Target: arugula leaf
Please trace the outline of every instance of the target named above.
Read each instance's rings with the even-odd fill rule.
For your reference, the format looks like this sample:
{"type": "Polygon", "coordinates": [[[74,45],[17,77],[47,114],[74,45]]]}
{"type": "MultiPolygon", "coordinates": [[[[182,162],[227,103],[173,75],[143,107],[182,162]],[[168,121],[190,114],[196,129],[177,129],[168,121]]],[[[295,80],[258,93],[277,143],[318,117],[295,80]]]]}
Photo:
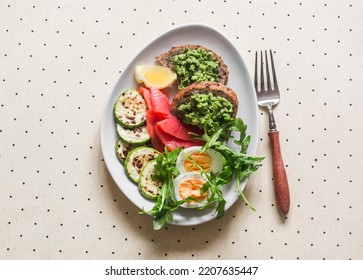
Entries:
{"type": "MultiPolygon", "coordinates": [[[[265,156],[254,156],[246,154],[250,141],[250,136],[246,135],[247,127],[241,118],[234,118],[221,126],[212,122],[213,128],[211,131],[210,126],[204,128],[204,134],[201,136],[193,135],[198,139],[205,141],[205,145],[202,148],[202,152],[211,148],[221,153],[225,160],[224,167],[218,175],[212,172],[208,173],[202,170],[207,182],[202,187],[201,192],[209,192],[207,203],[203,206],[196,209],[214,208],[217,214],[217,219],[224,215],[226,202],[223,196],[223,186],[228,184],[235,179],[237,184],[237,188],[240,196],[251,209],[255,210],[243,193],[242,188],[243,181],[254,172],[257,170],[265,156]],[[239,147],[238,152],[228,146],[227,142],[230,138],[234,138],[233,142],[239,147]],[[233,132],[239,134],[238,139],[232,136],[233,132]]],[[[175,165],[178,156],[183,148],[180,147],[171,151],[165,149],[165,153],[157,156],[155,165],[156,173],[152,179],[163,182],[157,201],[153,208],[147,211],[143,209],[141,213],[148,214],[154,217],[153,224],[154,230],[159,230],[167,223],[173,222],[173,212],[179,208],[183,203],[196,200],[190,197],[176,202],[173,179],[180,174],[175,165]]]]}
{"type": "Polygon", "coordinates": [[[165,148],[165,153],[157,155],[155,166],[156,172],[151,179],[156,180],[163,182],[157,201],[153,208],[147,211],[142,209],[141,213],[150,215],[154,217],[153,226],[154,229],[157,230],[161,229],[166,223],[171,223],[173,220],[173,216],[172,212],[176,210],[184,202],[176,201],[174,190],[173,180],[175,176],[176,176],[180,173],[176,168],[176,160],[178,156],[182,149],[182,147],[179,147],[170,152],[167,148],[165,148]]]}
{"type": "Polygon", "coordinates": [[[202,171],[207,179],[207,181],[204,185],[201,190],[201,192],[203,192],[210,191],[207,202],[203,207],[199,207],[199,209],[203,209],[212,207],[215,208],[217,215],[217,219],[223,216],[225,211],[225,206],[226,202],[223,196],[223,185],[225,185],[229,180],[225,180],[225,178],[218,176],[212,172],[208,174],[208,173],[202,171]]]}
{"type": "MultiPolygon", "coordinates": [[[[250,142],[250,136],[246,135],[247,127],[241,118],[235,118],[220,127],[212,136],[204,134],[201,139],[207,142],[203,147],[203,151],[211,148],[221,153],[226,160],[221,176],[225,176],[228,174],[226,182],[230,182],[233,178],[233,174],[235,175],[237,183],[237,187],[239,194],[248,206],[253,210],[255,210],[251,204],[249,203],[242,190],[242,182],[249,176],[258,169],[260,163],[264,158],[264,156],[254,156],[246,154],[247,149],[250,142]],[[239,133],[239,139],[235,139],[233,142],[239,146],[239,151],[235,151],[227,145],[227,140],[233,137],[231,132],[239,133]]],[[[217,206],[217,214],[218,210],[222,211],[217,206]]]]}

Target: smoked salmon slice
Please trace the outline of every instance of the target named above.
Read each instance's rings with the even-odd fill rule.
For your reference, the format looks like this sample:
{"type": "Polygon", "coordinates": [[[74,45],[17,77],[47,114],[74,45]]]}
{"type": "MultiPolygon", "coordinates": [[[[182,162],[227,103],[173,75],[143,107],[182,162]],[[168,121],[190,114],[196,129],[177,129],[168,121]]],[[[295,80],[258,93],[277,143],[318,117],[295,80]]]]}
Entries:
{"type": "Polygon", "coordinates": [[[200,140],[193,141],[193,135],[188,132],[202,135],[202,130],[196,127],[182,123],[179,119],[170,113],[170,104],[167,95],[155,88],[151,88],[149,89],[141,86],[137,89],[144,97],[147,106],[146,123],[150,136],[153,147],[163,153],[165,145],[170,151],[178,147],[183,146],[186,148],[193,146],[202,145],[205,143],[200,140]]]}
{"type": "Polygon", "coordinates": [[[150,110],[152,109],[151,106],[152,106],[151,103],[151,93],[149,89],[141,86],[138,88],[138,92],[143,95],[144,98],[148,109],[150,110]]]}
{"type": "Polygon", "coordinates": [[[151,94],[151,110],[161,117],[166,118],[169,114],[170,116],[170,105],[168,97],[159,90],[155,88],[151,88],[150,90],[151,94]]]}
{"type": "Polygon", "coordinates": [[[157,126],[155,126],[154,129],[155,132],[158,137],[162,143],[163,145],[167,147],[169,151],[174,150],[175,148],[183,146],[185,148],[187,148],[198,145],[196,142],[185,140],[179,139],[165,132],[157,126]]]}
{"type": "Polygon", "coordinates": [[[179,139],[189,141],[193,141],[194,134],[202,135],[202,130],[196,127],[188,125],[183,124],[176,116],[170,115],[166,119],[159,121],[156,125],[162,130],[166,133],[171,135],[179,139]]]}
{"type": "Polygon", "coordinates": [[[160,119],[158,117],[153,111],[149,110],[148,109],[146,116],[146,122],[147,128],[149,132],[152,144],[155,149],[161,152],[164,152],[164,146],[155,131],[155,128],[157,123],[160,119]]]}

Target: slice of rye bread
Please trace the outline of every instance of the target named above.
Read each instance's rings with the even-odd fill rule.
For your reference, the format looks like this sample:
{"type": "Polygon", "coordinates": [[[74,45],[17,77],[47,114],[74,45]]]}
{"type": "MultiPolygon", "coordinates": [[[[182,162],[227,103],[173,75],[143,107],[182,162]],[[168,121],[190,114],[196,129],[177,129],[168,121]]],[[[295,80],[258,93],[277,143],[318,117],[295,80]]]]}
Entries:
{"type": "Polygon", "coordinates": [[[186,87],[175,95],[171,104],[170,110],[173,115],[177,117],[181,120],[183,120],[183,114],[179,109],[178,111],[179,106],[183,104],[188,101],[191,96],[196,93],[205,94],[211,93],[216,96],[220,96],[226,98],[230,102],[231,102],[233,106],[233,110],[231,114],[232,117],[236,117],[239,103],[238,98],[235,92],[230,88],[220,83],[214,82],[208,82],[205,81],[201,82],[197,82],[190,85],[186,87]]]}
{"type": "Polygon", "coordinates": [[[189,45],[185,45],[173,47],[168,51],[161,54],[154,58],[160,63],[160,64],[166,67],[167,67],[173,71],[175,71],[173,60],[173,57],[179,54],[183,53],[184,50],[188,48],[189,49],[196,49],[200,48],[212,53],[215,58],[218,62],[219,66],[217,70],[217,75],[219,79],[219,83],[223,84],[227,84],[229,72],[227,66],[219,55],[213,51],[203,46],[199,45],[193,45],[187,44],[189,45]]]}

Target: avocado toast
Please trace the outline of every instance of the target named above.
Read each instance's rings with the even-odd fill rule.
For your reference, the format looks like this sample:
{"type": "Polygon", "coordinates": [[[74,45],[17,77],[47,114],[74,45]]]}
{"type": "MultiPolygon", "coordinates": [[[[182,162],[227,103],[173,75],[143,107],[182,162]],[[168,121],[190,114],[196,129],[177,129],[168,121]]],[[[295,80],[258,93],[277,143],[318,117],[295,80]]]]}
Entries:
{"type": "Polygon", "coordinates": [[[230,88],[220,83],[214,82],[204,82],[193,83],[177,93],[172,101],[170,109],[171,113],[185,123],[197,126],[201,128],[211,128],[216,122],[219,126],[235,117],[238,109],[238,99],[236,93],[230,88]]]}
{"type": "Polygon", "coordinates": [[[213,51],[201,45],[193,45],[189,44],[180,46],[173,47],[169,50],[159,55],[155,58],[159,63],[177,73],[178,81],[178,89],[180,90],[193,83],[201,81],[209,81],[218,82],[222,84],[227,84],[229,72],[227,66],[219,55],[213,51]]]}

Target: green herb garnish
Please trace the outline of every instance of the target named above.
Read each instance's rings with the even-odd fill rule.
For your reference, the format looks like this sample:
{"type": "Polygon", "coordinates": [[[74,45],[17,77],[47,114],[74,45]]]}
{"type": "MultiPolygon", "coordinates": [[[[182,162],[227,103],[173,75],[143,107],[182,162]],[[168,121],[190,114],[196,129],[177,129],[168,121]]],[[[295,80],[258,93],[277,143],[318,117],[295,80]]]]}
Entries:
{"type": "MultiPolygon", "coordinates": [[[[235,177],[239,194],[250,208],[254,210],[253,206],[249,203],[242,190],[242,184],[245,179],[258,169],[260,163],[264,158],[264,156],[255,156],[246,154],[247,149],[250,142],[250,135],[246,136],[247,125],[239,118],[234,118],[234,119],[224,124],[211,136],[205,134],[201,137],[206,143],[203,147],[202,151],[211,148],[221,153],[226,161],[222,171],[219,177],[224,179],[216,182],[220,187],[231,182],[235,174],[235,177]],[[239,139],[232,141],[239,146],[239,150],[236,151],[228,146],[227,143],[228,138],[232,138],[231,134],[233,131],[239,134],[239,139]]],[[[215,180],[211,180],[213,183],[215,180]]]]}
{"type": "Polygon", "coordinates": [[[155,170],[156,168],[156,174],[153,175],[152,179],[163,182],[160,192],[160,194],[157,198],[157,202],[152,209],[148,211],[142,210],[141,214],[148,214],[154,217],[153,224],[154,230],[158,230],[162,228],[166,223],[171,223],[173,220],[173,212],[178,209],[180,205],[192,199],[188,198],[180,201],[176,201],[174,189],[173,180],[179,173],[176,167],[176,160],[179,154],[182,150],[182,147],[179,147],[170,152],[166,147],[164,154],[159,154],[156,159],[155,170]]]}
{"type": "MultiPolygon", "coordinates": [[[[204,151],[211,148],[221,153],[225,160],[225,164],[221,172],[217,174],[211,172],[209,173],[202,171],[208,180],[200,191],[204,192],[209,191],[210,193],[206,205],[196,209],[215,208],[217,215],[217,219],[222,217],[224,214],[226,202],[223,196],[223,186],[229,183],[233,180],[236,180],[239,194],[248,206],[253,210],[253,206],[249,203],[242,191],[242,184],[245,179],[258,169],[260,163],[264,158],[264,156],[254,156],[246,154],[247,149],[250,142],[250,136],[246,135],[247,125],[239,118],[234,118],[223,125],[219,127],[215,127],[215,132],[209,135],[207,130],[203,136],[199,138],[206,142],[202,149],[204,151]],[[236,151],[227,145],[227,141],[233,137],[233,142],[240,148],[236,151]],[[238,138],[232,136],[232,132],[238,136],[238,138]]],[[[161,229],[165,224],[173,222],[173,212],[179,208],[183,203],[193,200],[193,198],[189,198],[176,202],[173,180],[179,173],[175,166],[176,160],[182,148],[180,147],[170,152],[166,149],[164,154],[160,154],[156,159],[155,167],[157,171],[153,178],[163,182],[161,190],[156,203],[152,209],[148,211],[143,210],[142,213],[148,214],[154,217],[153,226],[155,230],[161,229]]]]}

